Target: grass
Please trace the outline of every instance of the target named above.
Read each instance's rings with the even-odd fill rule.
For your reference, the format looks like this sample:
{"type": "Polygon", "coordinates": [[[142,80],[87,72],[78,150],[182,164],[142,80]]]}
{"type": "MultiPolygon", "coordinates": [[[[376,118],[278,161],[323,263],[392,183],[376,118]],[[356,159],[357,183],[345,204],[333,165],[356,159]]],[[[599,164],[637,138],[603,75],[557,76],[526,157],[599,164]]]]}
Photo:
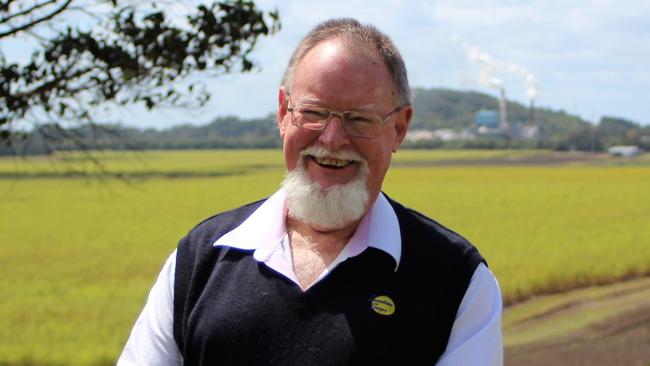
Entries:
{"type": "MultiPolygon", "coordinates": [[[[99,156],[105,167],[102,172],[73,154],[16,161],[0,159],[0,250],[0,365],[108,365],[114,362],[144,301],[149,288],[163,262],[186,231],[206,216],[273,193],[283,176],[281,151],[226,151],[150,152],[126,155],[112,152],[99,156]],[[70,169],[106,177],[100,180],[70,176],[70,169]],[[131,176],[132,181],[119,180],[116,176],[131,176]]],[[[537,294],[617,280],[650,271],[650,222],[647,209],[650,205],[650,165],[647,158],[621,161],[603,158],[594,163],[565,166],[524,166],[490,165],[493,161],[535,155],[541,152],[483,151],[421,151],[400,151],[383,189],[392,197],[423,212],[466,236],[479,248],[498,277],[507,302],[516,302],[537,294]],[[452,166],[435,164],[452,160],[469,161],[478,165],[452,166]]]]}
{"type": "Polygon", "coordinates": [[[282,154],[280,150],[220,150],[216,151],[194,150],[164,151],[120,152],[109,151],[93,153],[91,160],[87,155],[76,152],[68,152],[58,153],[51,156],[44,156],[24,158],[0,158],[0,177],[22,179],[27,178],[94,177],[98,176],[111,177],[147,178],[156,177],[197,177],[245,174],[252,170],[269,168],[282,169],[282,154]]]}
{"type": "Polygon", "coordinates": [[[507,303],[523,300],[535,294],[555,292],[590,284],[611,282],[616,280],[650,272],[650,222],[647,207],[650,207],[650,169],[646,167],[508,167],[478,166],[460,168],[394,169],[385,183],[385,190],[404,203],[418,209],[467,237],[478,247],[499,279],[507,303]]]}
{"type": "Polygon", "coordinates": [[[0,214],[4,218],[0,227],[0,287],[3,293],[0,303],[1,322],[0,333],[0,360],[17,363],[29,356],[35,361],[71,365],[88,365],[99,359],[114,359],[143,304],[147,291],[164,260],[184,233],[200,220],[218,211],[237,206],[241,199],[252,199],[263,196],[273,190],[275,184],[271,183],[265,188],[263,182],[277,182],[282,172],[263,172],[240,177],[184,179],[152,179],[131,188],[118,181],[89,184],[77,179],[39,179],[22,181],[5,194],[0,214]]]}

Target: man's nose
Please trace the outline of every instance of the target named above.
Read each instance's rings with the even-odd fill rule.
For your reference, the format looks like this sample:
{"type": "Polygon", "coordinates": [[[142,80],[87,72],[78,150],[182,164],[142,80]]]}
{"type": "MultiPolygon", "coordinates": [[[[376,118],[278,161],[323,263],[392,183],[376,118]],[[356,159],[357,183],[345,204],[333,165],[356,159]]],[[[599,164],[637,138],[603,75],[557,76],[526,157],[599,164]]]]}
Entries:
{"type": "Polygon", "coordinates": [[[350,143],[349,137],[346,133],[343,128],[343,120],[341,116],[337,115],[333,115],[329,122],[326,126],[321,132],[319,138],[319,142],[325,146],[331,149],[338,149],[350,143]]]}

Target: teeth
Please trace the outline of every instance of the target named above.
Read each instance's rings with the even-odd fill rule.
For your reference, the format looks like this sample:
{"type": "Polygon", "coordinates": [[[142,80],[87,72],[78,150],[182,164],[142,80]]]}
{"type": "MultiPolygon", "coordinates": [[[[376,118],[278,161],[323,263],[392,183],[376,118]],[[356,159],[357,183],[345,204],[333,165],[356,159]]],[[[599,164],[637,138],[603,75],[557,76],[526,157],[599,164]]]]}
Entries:
{"type": "Polygon", "coordinates": [[[342,160],[330,158],[321,158],[315,157],[316,162],[321,165],[326,165],[338,167],[343,167],[348,165],[352,162],[348,160],[342,160]]]}

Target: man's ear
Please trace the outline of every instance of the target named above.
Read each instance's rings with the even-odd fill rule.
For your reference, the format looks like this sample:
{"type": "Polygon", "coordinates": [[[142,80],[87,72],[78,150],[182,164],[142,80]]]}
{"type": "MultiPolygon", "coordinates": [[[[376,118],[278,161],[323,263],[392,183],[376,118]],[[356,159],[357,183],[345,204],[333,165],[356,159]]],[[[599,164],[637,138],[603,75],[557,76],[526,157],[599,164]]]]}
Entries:
{"type": "Polygon", "coordinates": [[[395,123],[394,127],[396,131],[396,136],[393,147],[393,153],[397,152],[406,135],[411,120],[413,115],[413,109],[410,105],[406,105],[402,110],[401,109],[395,119],[395,123]]]}
{"type": "Polygon", "coordinates": [[[278,129],[282,138],[284,137],[285,129],[285,125],[284,120],[287,114],[288,103],[288,94],[284,87],[280,87],[278,94],[278,109],[276,117],[276,121],[278,129]]]}

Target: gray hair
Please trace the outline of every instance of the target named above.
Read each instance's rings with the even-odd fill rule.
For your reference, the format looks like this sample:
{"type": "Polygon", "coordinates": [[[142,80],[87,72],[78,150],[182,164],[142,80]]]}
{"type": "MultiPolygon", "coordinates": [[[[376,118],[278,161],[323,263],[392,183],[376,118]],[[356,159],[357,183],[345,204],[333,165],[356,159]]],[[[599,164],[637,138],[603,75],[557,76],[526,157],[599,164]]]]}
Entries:
{"type": "Polygon", "coordinates": [[[296,48],[290,60],[281,82],[286,91],[290,94],[296,68],[308,52],[321,42],[332,39],[341,39],[377,52],[383,60],[394,81],[394,86],[398,94],[400,105],[411,104],[411,94],[405,64],[398,50],[389,37],[371,25],[365,25],[352,18],[341,18],[328,20],[316,26],[302,39],[296,48]]]}

